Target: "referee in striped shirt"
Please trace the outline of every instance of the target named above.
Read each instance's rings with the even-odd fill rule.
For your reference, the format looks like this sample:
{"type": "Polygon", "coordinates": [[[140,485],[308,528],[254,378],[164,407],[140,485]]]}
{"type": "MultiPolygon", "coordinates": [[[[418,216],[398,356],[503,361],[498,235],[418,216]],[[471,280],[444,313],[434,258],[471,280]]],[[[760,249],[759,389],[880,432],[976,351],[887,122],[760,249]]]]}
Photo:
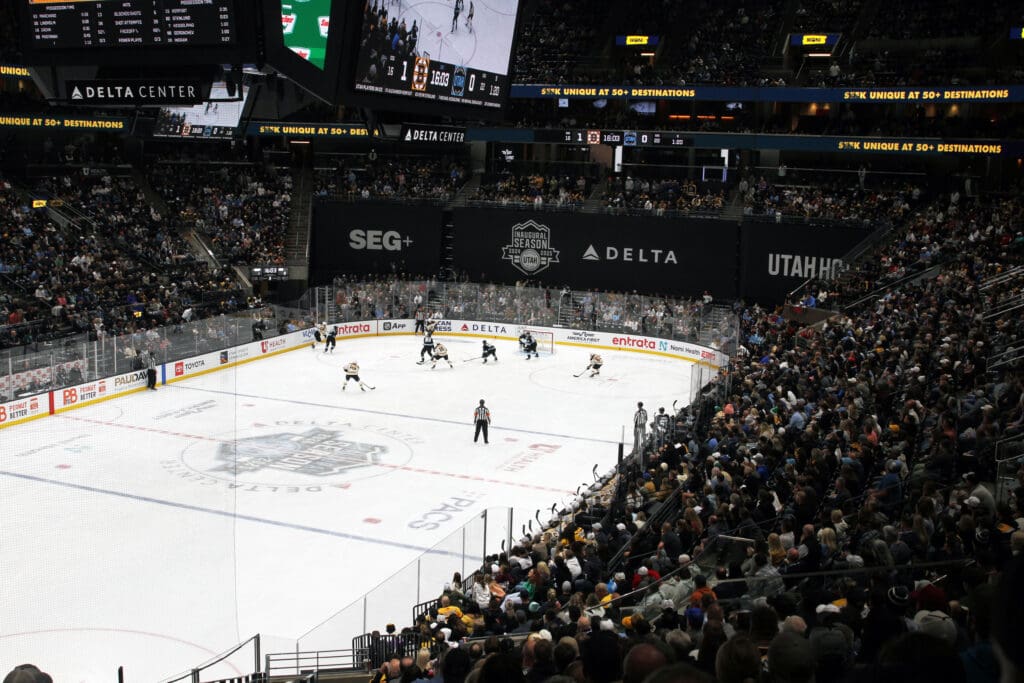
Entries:
{"type": "Polygon", "coordinates": [[[642,450],[645,439],[645,435],[648,418],[648,412],[644,409],[642,401],[637,403],[638,408],[634,416],[634,454],[642,450]]]}
{"type": "Polygon", "coordinates": [[[475,430],[474,443],[476,443],[482,431],[485,444],[489,444],[488,437],[488,428],[491,419],[489,410],[485,405],[485,401],[481,398],[478,406],[474,411],[475,430]]]}

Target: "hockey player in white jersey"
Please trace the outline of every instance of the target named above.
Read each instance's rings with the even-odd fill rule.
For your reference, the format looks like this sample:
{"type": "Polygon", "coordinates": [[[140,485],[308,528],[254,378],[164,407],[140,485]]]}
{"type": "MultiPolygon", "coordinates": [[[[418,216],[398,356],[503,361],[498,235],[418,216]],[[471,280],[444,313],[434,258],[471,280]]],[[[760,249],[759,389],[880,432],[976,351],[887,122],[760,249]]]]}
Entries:
{"type": "Polygon", "coordinates": [[[372,390],[376,388],[375,387],[368,385],[361,380],[359,374],[360,368],[357,362],[353,361],[344,366],[345,382],[343,385],[343,391],[347,389],[348,383],[350,381],[355,381],[362,391],[366,391],[367,387],[372,390]]]}
{"type": "Polygon", "coordinates": [[[438,343],[433,351],[432,360],[433,361],[431,369],[435,368],[438,361],[443,360],[448,363],[450,368],[454,367],[449,358],[447,349],[442,343],[438,343]]]}
{"type": "Polygon", "coordinates": [[[314,336],[314,340],[311,344],[311,348],[315,350],[318,343],[326,341],[327,327],[325,322],[320,322],[315,328],[313,334],[314,336]]]}

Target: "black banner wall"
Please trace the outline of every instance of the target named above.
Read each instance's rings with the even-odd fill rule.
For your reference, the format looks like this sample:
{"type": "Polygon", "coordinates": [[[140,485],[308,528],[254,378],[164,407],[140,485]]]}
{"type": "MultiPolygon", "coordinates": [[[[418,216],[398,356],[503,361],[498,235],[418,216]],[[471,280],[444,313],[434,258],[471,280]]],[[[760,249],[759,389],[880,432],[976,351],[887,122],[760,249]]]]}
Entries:
{"type": "Polygon", "coordinates": [[[430,205],[402,205],[383,202],[340,202],[328,201],[315,204],[313,213],[310,267],[310,286],[329,284],[335,276],[343,274],[372,274],[405,273],[412,275],[434,276],[439,270],[442,217],[441,208],[430,205]]]}
{"type": "Polygon", "coordinates": [[[696,296],[709,289],[716,298],[736,297],[736,258],[738,234],[737,223],[707,219],[680,219],[470,208],[454,210],[455,267],[475,280],[509,283],[526,279],[551,286],[618,291],[635,291],[696,296]]]}
{"type": "Polygon", "coordinates": [[[741,229],[740,274],[740,296],[746,300],[769,304],[782,303],[788,293],[810,278],[828,279],[842,271],[842,257],[872,233],[869,228],[849,226],[829,226],[750,221],[745,221],[741,229]]]}

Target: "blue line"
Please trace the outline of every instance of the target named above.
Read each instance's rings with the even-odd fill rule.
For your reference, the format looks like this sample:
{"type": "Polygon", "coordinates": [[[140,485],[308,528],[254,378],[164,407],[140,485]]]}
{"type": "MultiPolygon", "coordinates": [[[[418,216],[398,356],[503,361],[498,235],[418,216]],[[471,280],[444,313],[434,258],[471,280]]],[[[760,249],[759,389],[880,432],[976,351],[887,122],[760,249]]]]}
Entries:
{"type": "MultiPolygon", "coordinates": [[[[340,410],[425,421],[435,423],[445,423],[455,425],[469,429],[473,425],[466,422],[398,413],[343,406],[333,406],[340,410]]],[[[188,386],[177,383],[174,387],[196,391],[246,398],[278,401],[320,408],[329,407],[324,404],[298,400],[266,396],[253,395],[188,386]]],[[[489,431],[494,432],[504,431],[560,438],[572,440],[617,445],[619,441],[613,441],[525,429],[508,427],[497,427],[491,426],[489,431]]]]}
{"type": "Polygon", "coordinates": [[[108,495],[140,502],[147,502],[168,507],[197,512],[295,530],[302,531],[350,540],[389,546],[405,550],[412,550],[422,553],[458,557],[462,554],[449,551],[440,550],[324,529],[213,509],[182,503],[67,482],[63,482],[25,474],[4,471],[0,470],[0,475],[77,490],[108,495]]]}

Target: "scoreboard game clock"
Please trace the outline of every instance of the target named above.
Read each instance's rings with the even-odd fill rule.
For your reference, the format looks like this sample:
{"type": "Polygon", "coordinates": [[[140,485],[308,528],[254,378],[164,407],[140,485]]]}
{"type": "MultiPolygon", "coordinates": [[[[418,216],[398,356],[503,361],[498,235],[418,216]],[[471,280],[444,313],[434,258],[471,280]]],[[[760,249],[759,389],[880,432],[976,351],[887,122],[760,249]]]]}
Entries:
{"type": "Polygon", "coordinates": [[[658,131],[573,129],[534,129],[534,142],[541,143],[595,145],[599,144],[647,147],[678,147],[693,146],[694,138],[682,132],[658,131]]]}

